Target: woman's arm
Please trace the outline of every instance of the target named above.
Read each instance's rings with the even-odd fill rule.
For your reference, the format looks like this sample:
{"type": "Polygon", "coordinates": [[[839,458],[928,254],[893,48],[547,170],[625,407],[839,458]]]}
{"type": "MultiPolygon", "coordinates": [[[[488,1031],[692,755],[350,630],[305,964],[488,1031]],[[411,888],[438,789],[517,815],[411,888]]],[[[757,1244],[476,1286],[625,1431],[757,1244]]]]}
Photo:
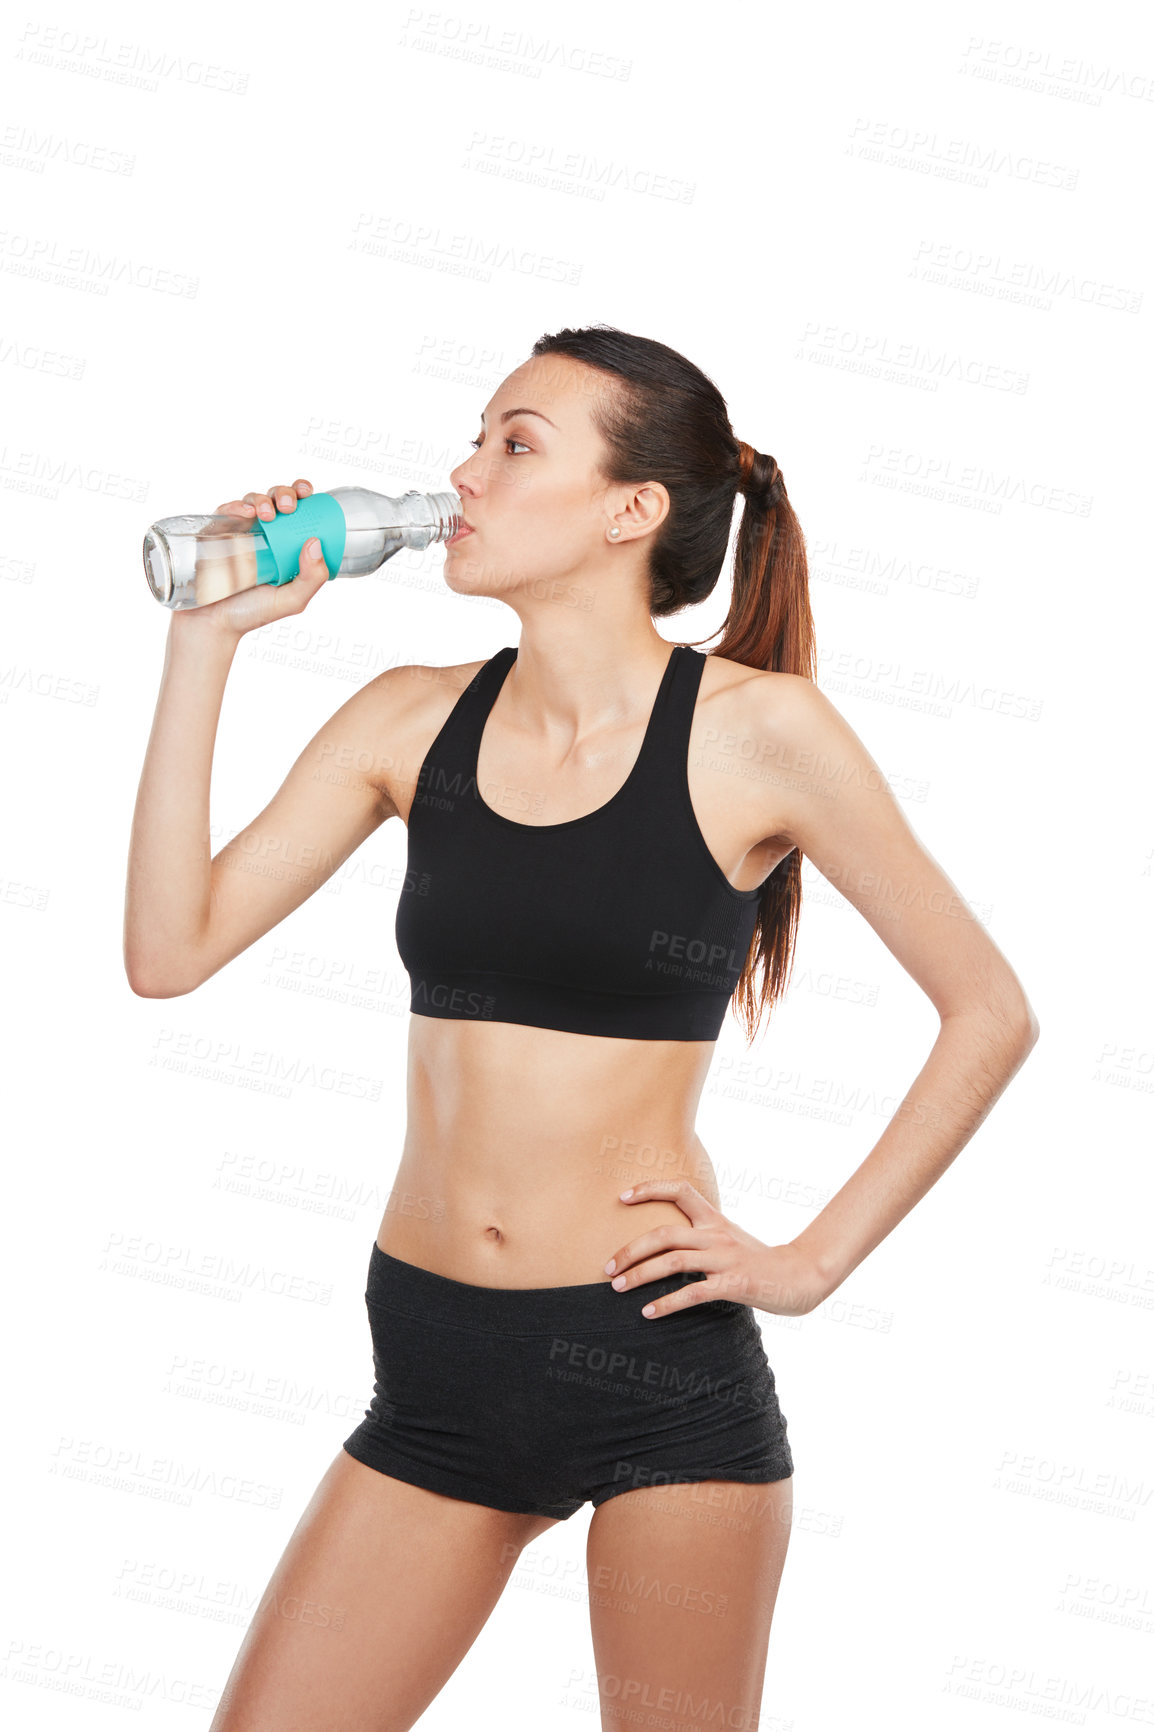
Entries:
{"type": "Polygon", "coordinates": [[[627,1205],[659,1199],[675,1202],[685,1219],[641,1232],[615,1249],[605,1267],[621,1291],[684,1269],[704,1276],[642,1307],[642,1316],[655,1319],[721,1297],[780,1314],[805,1315],[823,1302],[924,1196],[969,1140],[1024,1061],[1038,1037],[1038,1021],[1011,966],[911,829],[877,764],[828,698],[809,679],[773,672],[742,683],[740,720],[723,738],[743,766],[764,766],[753,835],[793,843],[858,909],[937,1009],[941,1028],[926,1062],[882,1136],[855,1172],[807,1227],[787,1244],[767,1245],[727,1218],[687,1180],[643,1180],[620,1195],[627,1205]]]}
{"type": "Polygon", "coordinates": [[[813,1268],[819,1297],[832,1293],[929,1190],[974,1134],[1025,1060],[1038,1037],[1039,1023],[1010,964],[966,906],[960,893],[917,839],[873,758],[830,700],[807,679],[779,675],[762,685],[760,738],[769,741],[779,772],[772,780],[772,829],[785,835],[856,908],[933,1003],[941,1030],[896,1114],[862,1164],[792,1243],[813,1268]]]}
{"type": "MultiPolygon", "coordinates": [[[[381,774],[387,761],[381,738],[391,735],[403,670],[389,669],[351,697],[307,744],[273,799],[250,825],[212,858],[210,846],[210,782],[215,739],[226,682],[240,637],[266,623],[302,612],[328,580],[323,557],[307,543],[301,552],[299,576],[282,586],[261,585],[171,617],[163,674],[135,807],[129,847],[123,937],[124,963],[130,986],[141,997],[174,997],[189,992],[281,921],[319,887],[374,829],[397,810],[381,774]]],[[[278,508],[291,512],[312,487],[303,479],[265,494],[254,492],[217,508],[222,513],[271,519],[278,508]]]]}
{"type": "Polygon", "coordinates": [[[172,614],[156,707],[139,783],[128,850],[123,940],[125,970],[132,990],[140,996],[166,996],[185,990],[180,978],[208,920],[211,872],[209,797],[213,750],[225,688],[240,636],[195,612],[172,614]]]}
{"type": "Polygon", "coordinates": [[[893,1118],[865,1160],[813,1220],[792,1242],[816,1271],[819,1300],[829,1296],[929,1190],[965,1146],[1020,1067],[1037,1039],[1038,1025],[1027,1003],[1005,1015],[992,998],[986,1005],[945,1016],[928,1057],[893,1118]]]}

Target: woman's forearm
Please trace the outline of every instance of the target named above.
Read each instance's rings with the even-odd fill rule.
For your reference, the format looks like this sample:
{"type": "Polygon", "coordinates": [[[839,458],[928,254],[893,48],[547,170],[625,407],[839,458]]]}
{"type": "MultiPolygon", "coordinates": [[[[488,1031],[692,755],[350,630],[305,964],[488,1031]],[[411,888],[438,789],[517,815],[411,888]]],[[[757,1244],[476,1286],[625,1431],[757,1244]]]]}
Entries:
{"type": "Polygon", "coordinates": [[[894,1116],[869,1155],[808,1226],[790,1243],[810,1262],[823,1297],[834,1291],[933,1186],[973,1135],[1027,1057],[1037,1038],[1038,1025],[1026,1000],[1011,1013],[999,1015],[993,1009],[978,1009],[946,1017],[927,1059],[894,1116]]]}
{"type": "Polygon", "coordinates": [[[239,639],[234,635],[188,616],[172,616],[156,709],[142,769],[130,836],[124,923],[124,963],[132,989],[145,995],[179,990],[182,959],[190,958],[209,917],[211,884],[210,791],[212,756],[225,686],[239,639]]]}

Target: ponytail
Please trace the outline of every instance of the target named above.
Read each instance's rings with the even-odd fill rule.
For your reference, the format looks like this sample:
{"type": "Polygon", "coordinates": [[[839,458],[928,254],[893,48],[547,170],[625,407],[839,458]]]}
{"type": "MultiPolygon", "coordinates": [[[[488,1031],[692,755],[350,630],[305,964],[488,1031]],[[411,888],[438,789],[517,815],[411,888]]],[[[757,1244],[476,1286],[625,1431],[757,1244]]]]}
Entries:
{"type": "MultiPolygon", "coordinates": [[[[787,496],[782,473],[773,457],[756,452],[742,442],[739,446],[738,488],[746,493],[736,544],[731,602],[719,643],[709,652],[754,668],[816,678],[815,631],[809,596],[807,559],[803,531],[787,496]]],[[[751,1043],[762,1019],[783,994],[790,976],[802,901],[801,856],[796,846],[772,871],[762,887],[756,930],[735,992],[734,1007],[751,1043]],[[755,976],[760,966],[761,980],[755,987],[755,976]]]]}

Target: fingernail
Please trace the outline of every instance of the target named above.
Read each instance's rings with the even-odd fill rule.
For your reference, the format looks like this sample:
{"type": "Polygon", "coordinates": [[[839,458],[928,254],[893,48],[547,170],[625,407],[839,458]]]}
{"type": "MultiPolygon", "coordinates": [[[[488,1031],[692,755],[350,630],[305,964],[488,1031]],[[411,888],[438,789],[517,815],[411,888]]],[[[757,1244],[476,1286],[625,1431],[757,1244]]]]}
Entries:
{"type": "Polygon", "coordinates": [[[626,1278],[624,1274],[615,1278],[611,1284],[614,1289],[620,1291],[625,1287],[626,1278]]]}
{"type": "Polygon", "coordinates": [[[630,1197],[633,1193],[633,1188],[630,1188],[619,1194],[621,1200],[624,1200],[630,1197]]]}
{"type": "Polygon", "coordinates": [[[316,558],[320,556],[321,551],[318,537],[313,536],[305,543],[306,550],[310,558],[316,558]]]}
{"type": "Polygon", "coordinates": [[[611,1259],[605,1266],[605,1273],[611,1275],[615,1267],[615,1259],[611,1259]]]}

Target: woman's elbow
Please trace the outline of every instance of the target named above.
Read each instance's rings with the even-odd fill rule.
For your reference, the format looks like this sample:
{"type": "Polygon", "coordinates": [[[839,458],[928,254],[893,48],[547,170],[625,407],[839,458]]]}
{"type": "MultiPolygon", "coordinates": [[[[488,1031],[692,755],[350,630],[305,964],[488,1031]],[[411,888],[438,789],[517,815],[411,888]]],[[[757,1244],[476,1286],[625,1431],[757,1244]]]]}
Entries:
{"type": "Polygon", "coordinates": [[[1027,1053],[1031,1050],[1038,1040],[1040,1032],[1040,1023],[1032,1008],[1027,1004],[1026,1047],[1027,1053]]]}
{"type": "Polygon", "coordinates": [[[1020,1064],[1026,1058],[1037,1042],[1040,1034],[1039,1020],[1028,998],[1023,994],[1016,996],[1012,1005],[1002,1016],[1020,1064]]]}
{"type": "Polygon", "coordinates": [[[187,975],[181,976],[170,971],[151,970],[138,963],[132,963],[125,960],[125,974],[130,989],[134,995],[149,999],[166,999],[186,995],[196,989],[200,981],[187,975]]]}

